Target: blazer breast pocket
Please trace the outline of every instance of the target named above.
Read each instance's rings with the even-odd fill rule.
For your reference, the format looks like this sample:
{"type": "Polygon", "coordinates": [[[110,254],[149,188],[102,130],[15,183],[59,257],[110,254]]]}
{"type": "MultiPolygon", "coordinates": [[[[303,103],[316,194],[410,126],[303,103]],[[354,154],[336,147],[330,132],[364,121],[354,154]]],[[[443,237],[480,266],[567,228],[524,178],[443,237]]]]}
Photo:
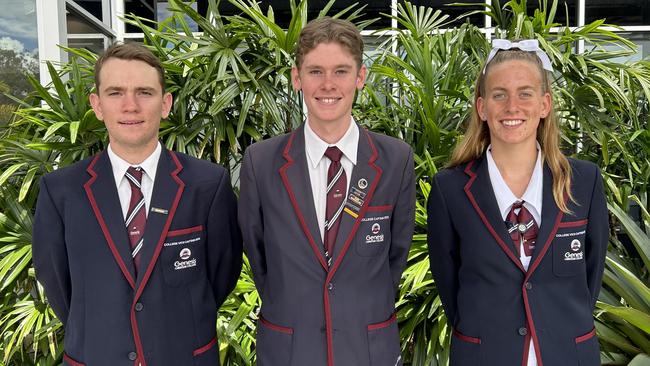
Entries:
{"type": "Polygon", "coordinates": [[[392,204],[385,206],[369,206],[364,217],[362,219],[356,234],[355,245],[355,249],[358,255],[367,257],[372,256],[376,256],[380,254],[390,245],[391,239],[391,232],[390,227],[392,215],[392,204]]]}
{"type": "Polygon", "coordinates": [[[172,286],[180,286],[195,280],[205,266],[204,261],[204,241],[205,235],[202,224],[194,227],[169,231],[163,245],[160,263],[163,267],[163,271],[166,283],[172,286]]]}
{"type": "Polygon", "coordinates": [[[555,236],[553,243],[553,271],[556,276],[564,277],[577,275],[586,271],[585,258],[585,244],[586,232],[588,219],[573,221],[561,222],[555,236]]]}

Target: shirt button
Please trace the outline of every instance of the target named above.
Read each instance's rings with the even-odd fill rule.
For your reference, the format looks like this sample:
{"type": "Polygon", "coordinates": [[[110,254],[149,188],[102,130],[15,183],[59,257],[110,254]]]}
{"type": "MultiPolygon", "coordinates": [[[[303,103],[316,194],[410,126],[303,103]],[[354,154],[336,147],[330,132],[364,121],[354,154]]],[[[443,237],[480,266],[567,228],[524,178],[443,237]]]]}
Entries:
{"type": "Polygon", "coordinates": [[[139,312],[143,310],[143,306],[144,307],[142,303],[139,302],[135,304],[135,311],[139,312]]]}
{"type": "Polygon", "coordinates": [[[136,360],[137,356],[137,353],[135,352],[129,352],[128,356],[129,360],[133,361],[136,360]]]}
{"type": "Polygon", "coordinates": [[[528,331],[526,327],[522,327],[518,329],[518,333],[519,335],[524,336],[528,334],[528,331]]]}
{"type": "Polygon", "coordinates": [[[332,283],[330,282],[329,284],[328,282],[327,289],[331,291],[333,288],[334,287],[332,283]]]}
{"type": "Polygon", "coordinates": [[[531,290],[533,286],[532,283],[528,282],[525,283],[525,287],[527,290],[531,290]]]}

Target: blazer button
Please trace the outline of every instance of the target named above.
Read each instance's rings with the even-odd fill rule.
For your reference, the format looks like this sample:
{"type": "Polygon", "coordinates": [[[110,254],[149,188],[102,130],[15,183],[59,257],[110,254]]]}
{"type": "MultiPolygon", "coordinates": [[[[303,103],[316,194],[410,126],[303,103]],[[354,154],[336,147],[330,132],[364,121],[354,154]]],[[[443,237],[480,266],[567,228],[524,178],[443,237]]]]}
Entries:
{"type": "Polygon", "coordinates": [[[522,327],[518,329],[518,334],[522,336],[523,336],[527,335],[528,331],[526,327],[522,327]]]}
{"type": "Polygon", "coordinates": [[[332,283],[330,282],[329,284],[328,282],[327,289],[331,291],[333,288],[334,287],[332,283]]]}
{"type": "Polygon", "coordinates": [[[525,285],[525,287],[527,290],[531,290],[533,286],[530,282],[526,282],[525,285]]]}
{"type": "Polygon", "coordinates": [[[137,353],[135,352],[129,352],[128,356],[129,360],[133,361],[136,360],[137,356],[137,353]]]}
{"type": "Polygon", "coordinates": [[[144,307],[142,303],[139,302],[135,304],[135,311],[139,312],[143,310],[143,306],[144,307]]]}

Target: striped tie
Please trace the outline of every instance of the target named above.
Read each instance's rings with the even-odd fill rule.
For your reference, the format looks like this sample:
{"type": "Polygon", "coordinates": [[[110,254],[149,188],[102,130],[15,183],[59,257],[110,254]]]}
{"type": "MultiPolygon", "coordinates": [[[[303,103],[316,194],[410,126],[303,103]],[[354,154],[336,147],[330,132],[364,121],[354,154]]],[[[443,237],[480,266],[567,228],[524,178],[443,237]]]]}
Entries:
{"type": "Polygon", "coordinates": [[[140,167],[130,167],[127,171],[125,175],[129,182],[131,187],[131,198],[125,222],[130,242],[132,255],[136,272],[137,273],[140,262],[140,253],[143,246],[143,239],[146,222],[145,201],[141,189],[141,183],[143,171],[140,167]]]}
{"type": "Polygon", "coordinates": [[[518,254],[521,256],[520,247],[523,245],[525,255],[528,257],[532,256],[535,246],[538,230],[538,226],[532,215],[523,205],[523,201],[516,201],[513,205],[506,219],[509,227],[508,230],[514,245],[518,254]],[[518,213],[515,212],[519,209],[518,213]]]}
{"type": "Polygon", "coordinates": [[[345,195],[347,188],[347,180],[345,172],[340,162],[343,153],[336,147],[328,147],[324,155],[331,161],[328,171],[327,198],[326,205],[325,238],[324,242],[325,250],[325,256],[327,260],[328,266],[331,266],[331,256],[340,224],[340,217],[344,207],[345,201],[345,195]]]}

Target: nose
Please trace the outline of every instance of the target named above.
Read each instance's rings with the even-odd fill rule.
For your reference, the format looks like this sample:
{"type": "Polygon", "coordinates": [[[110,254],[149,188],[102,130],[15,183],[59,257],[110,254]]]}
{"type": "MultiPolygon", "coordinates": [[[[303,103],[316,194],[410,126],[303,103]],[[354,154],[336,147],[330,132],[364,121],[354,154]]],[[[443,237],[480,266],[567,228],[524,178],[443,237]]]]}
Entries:
{"type": "Polygon", "coordinates": [[[512,95],[509,95],[506,101],[506,111],[509,112],[517,112],[518,110],[518,102],[516,97],[512,95]]]}
{"type": "Polygon", "coordinates": [[[134,93],[125,93],[123,99],[122,107],[124,111],[136,111],[138,110],[138,106],[137,99],[134,93]]]}
{"type": "Polygon", "coordinates": [[[323,83],[322,85],[323,89],[329,90],[334,88],[335,86],[334,79],[334,75],[331,73],[325,73],[323,77],[323,83]]]}

